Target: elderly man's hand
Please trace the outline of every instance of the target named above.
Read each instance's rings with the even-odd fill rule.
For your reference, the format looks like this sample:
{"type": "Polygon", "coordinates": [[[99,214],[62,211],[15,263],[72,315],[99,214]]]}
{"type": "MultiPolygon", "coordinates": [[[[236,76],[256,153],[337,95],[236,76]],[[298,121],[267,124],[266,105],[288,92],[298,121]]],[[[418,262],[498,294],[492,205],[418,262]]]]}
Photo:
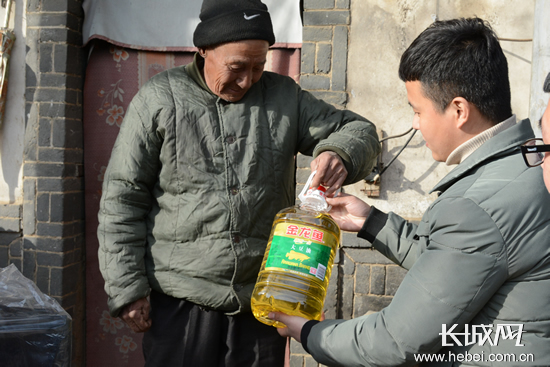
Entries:
{"type": "Polygon", "coordinates": [[[333,197],[337,190],[341,188],[348,174],[348,173],[341,158],[337,153],[330,151],[323,152],[312,161],[310,165],[312,171],[317,171],[312,180],[310,187],[316,188],[320,185],[327,186],[326,197],[333,197]]]}
{"type": "Polygon", "coordinates": [[[146,298],[142,298],[123,308],[120,316],[126,323],[134,332],[139,333],[148,331],[151,326],[151,320],[149,317],[150,306],[149,302],[146,298]]]}

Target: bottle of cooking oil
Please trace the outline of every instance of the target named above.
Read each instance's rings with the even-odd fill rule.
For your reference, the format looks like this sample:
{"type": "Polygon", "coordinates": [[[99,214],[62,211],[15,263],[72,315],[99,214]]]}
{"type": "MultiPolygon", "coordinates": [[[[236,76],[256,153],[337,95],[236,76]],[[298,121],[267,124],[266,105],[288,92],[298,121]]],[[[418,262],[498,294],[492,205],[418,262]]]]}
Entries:
{"type": "MultiPolygon", "coordinates": [[[[254,316],[263,323],[277,327],[286,327],[282,323],[269,319],[268,314],[273,311],[318,320],[320,319],[333,264],[335,253],[340,243],[341,235],[339,227],[328,213],[329,208],[325,199],[325,188],[321,186],[316,189],[311,189],[300,195],[302,203],[282,210],[276,215],[256,284],[252,294],[251,305],[254,316]]],[[[309,182],[315,173],[310,176],[309,182]]]]}

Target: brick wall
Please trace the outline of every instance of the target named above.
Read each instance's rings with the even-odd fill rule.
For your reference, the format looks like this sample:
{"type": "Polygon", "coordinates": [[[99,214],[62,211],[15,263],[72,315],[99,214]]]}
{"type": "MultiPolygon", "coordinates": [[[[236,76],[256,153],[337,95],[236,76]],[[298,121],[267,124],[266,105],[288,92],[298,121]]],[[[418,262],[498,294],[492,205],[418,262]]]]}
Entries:
{"type": "Polygon", "coordinates": [[[26,17],[26,38],[16,42],[26,42],[26,124],[23,169],[23,205],[6,208],[15,220],[16,212],[20,211],[20,231],[14,226],[11,233],[0,236],[1,267],[13,263],[45,293],[56,299],[73,317],[73,365],[83,365],[85,347],[84,326],[84,240],[83,179],[82,96],[84,68],[81,34],[83,15],[82,0],[27,0],[26,17]]]}
{"type": "Polygon", "coordinates": [[[300,83],[303,88],[312,92],[315,96],[339,107],[345,107],[347,101],[346,84],[348,36],[350,21],[350,0],[304,0],[303,29],[303,36],[300,83]]]}
{"type": "Polygon", "coordinates": [[[21,218],[21,213],[22,209],[21,205],[15,204],[8,204],[4,205],[0,205],[0,267],[5,267],[11,263],[14,263],[20,270],[22,262],[22,241],[21,218]]]}
{"type": "MultiPolygon", "coordinates": [[[[304,0],[304,23],[300,83],[303,88],[310,91],[316,96],[340,108],[345,108],[348,97],[346,89],[348,42],[348,35],[350,23],[350,0],[304,0]]],[[[325,305],[326,318],[350,319],[372,312],[380,311],[390,303],[406,272],[372,248],[370,243],[357,237],[355,233],[344,232],[342,243],[335,259],[325,305]]],[[[320,365],[293,339],[291,345],[290,367],[315,367],[320,365]]],[[[297,192],[301,191],[311,172],[310,167],[311,158],[299,155],[297,161],[297,192]]]]}

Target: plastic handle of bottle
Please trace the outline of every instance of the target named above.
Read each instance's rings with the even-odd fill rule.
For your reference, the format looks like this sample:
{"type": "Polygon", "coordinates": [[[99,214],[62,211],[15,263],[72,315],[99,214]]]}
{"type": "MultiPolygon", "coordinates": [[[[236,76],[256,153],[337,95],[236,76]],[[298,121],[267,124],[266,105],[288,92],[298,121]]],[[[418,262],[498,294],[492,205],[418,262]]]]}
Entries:
{"type": "Polygon", "coordinates": [[[310,175],[305,185],[302,190],[298,196],[298,197],[303,203],[305,200],[305,195],[310,186],[312,180],[316,172],[317,171],[313,171],[310,175]]]}
{"type": "MultiPolygon", "coordinates": [[[[305,202],[306,193],[310,186],[311,182],[313,178],[317,171],[313,171],[310,175],[305,185],[302,190],[298,196],[301,202],[305,202]]],[[[338,196],[341,190],[341,188],[337,189],[334,195],[334,198],[338,196]]],[[[329,204],[326,210],[328,212],[332,208],[329,204]]]]}

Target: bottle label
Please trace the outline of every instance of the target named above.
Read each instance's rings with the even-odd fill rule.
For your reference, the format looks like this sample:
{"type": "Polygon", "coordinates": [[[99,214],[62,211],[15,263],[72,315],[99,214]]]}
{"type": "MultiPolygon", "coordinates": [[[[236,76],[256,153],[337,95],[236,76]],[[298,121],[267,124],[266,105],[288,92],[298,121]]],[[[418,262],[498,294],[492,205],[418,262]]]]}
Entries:
{"type": "Polygon", "coordinates": [[[336,237],[329,232],[307,226],[303,226],[291,223],[280,223],[275,228],[265,268],[267,270],[287,270],[314,277],[323,281],[325,278],[326,269],[328,265],[332,248],[336,248],[338,241],[336,237]]]}

